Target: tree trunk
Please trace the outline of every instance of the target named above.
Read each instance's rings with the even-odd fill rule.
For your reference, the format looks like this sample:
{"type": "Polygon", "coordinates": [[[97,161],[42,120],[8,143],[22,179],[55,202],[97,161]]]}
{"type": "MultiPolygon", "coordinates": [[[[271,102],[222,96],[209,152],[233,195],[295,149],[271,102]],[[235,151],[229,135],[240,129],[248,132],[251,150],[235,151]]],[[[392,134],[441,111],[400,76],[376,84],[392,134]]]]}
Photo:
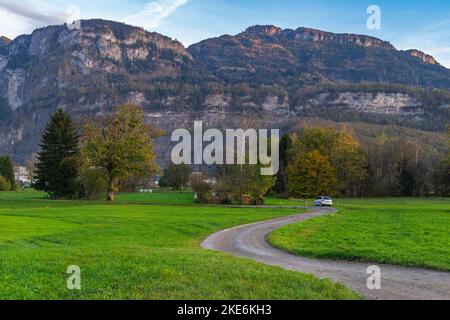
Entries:
{"type": "Polygon", "coordinates": [[[108,191],[107,201],[115,201],[115,192],[111,191],[108,191]]]}
{"type": "Polygon", "coordinates": [[[108,179],[107,183],[108,191],[107,201],[111,201],[111,202],[115,201],[115,197],[114,186],[114,180],[111,174],[110,173],[108,179]]]}

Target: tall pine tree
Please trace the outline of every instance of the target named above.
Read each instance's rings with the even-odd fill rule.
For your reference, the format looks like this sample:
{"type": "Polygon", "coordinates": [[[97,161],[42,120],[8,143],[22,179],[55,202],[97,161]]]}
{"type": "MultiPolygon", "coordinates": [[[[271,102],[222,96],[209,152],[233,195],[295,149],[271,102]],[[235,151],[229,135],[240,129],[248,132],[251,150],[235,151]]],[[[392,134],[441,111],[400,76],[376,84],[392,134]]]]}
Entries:
{"type": "Polygon", "coordinates": [[[77,184],[76,180],[78,174],[76,157],[79,151],[78,142],[79,144],[79,137],[71,118],[64,110],[60,109],[52,115],[52,117],[43,134],[40,146],[41,150],[37,155],[36,173],[34,187],[38,190],[47,192],[51,197],[58,198],[64,198],[72,196],[77,192],[77,184]]]}

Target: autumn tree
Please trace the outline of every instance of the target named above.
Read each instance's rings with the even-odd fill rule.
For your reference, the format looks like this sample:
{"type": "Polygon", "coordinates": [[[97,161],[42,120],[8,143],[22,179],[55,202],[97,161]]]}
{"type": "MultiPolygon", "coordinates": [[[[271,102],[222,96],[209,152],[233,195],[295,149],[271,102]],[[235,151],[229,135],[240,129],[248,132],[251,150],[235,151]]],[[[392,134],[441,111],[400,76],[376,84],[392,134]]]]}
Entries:
{"type": "Polygon", "coordinates": [[[329,159],[317,150],[313,150],[304,154],[302,153],[296,155],[288,166],[287,170],[288,176],[288,184],[290,193],[295,196],[300,197],[314,197],[320,195],[334,195],[336,188],[336,171],[329,159]]]}
{"type": "Polygon", "coordinates": [[[50,122],[45,129],[41,140],[40,151],[37,155],[37,160],[33,187],[39,190],[47,192],[51,197],[58,198],[73,197],[77,191],[77,184],[78,166],[77,159],[79,152],[79,136],[71,118],[64,110],[60,109],[52,115],[50,122]]]}
{"type": "Polygon", "coordinates": [[[85,165],[89,167],[95,167],[103,169],[105,179],[107,187],[107,200],[114,201],[115,197],[115,193],[119,191],[118,187],[120,179],[126,179],[132,176],[149,176],[157,172],[157,166],[155,159],[153,136],[154,132],[151,127],[145,124],[143,111],[140,107],[129,105],[123,105],[116,108],[114,112],[100,120],[88,122],[84,128],[82,139],[82,152],[85,165]]]}
{"type": "Polygon", "coordinates": [[[338,134],[331,146],[331,152],[329,156],[336,171],[337,185],[339,194],[347,196],[362,196],[362,186],[367,178],[367,159],[358,141],[348,132],[343,132],[338,134]]]}
{"type": "MultiPolygon", "coordinates": [[[[348,196],[354,196],[361,195],[361,187],[366,179],[367,175],[367,160],[363,151],[359,143],[349,131],[345,130],[340,132],[332,128],[306,127],[298,134],[291,135],[292,143],[290,158],[295,159],[304,159],[306,154],[316,151],[322,156],[326,158],[333,168],[336,178],[335,189],[335,193],[348,196]]],[[[288,175],[288,180],[292,180],[288,175]]]]}

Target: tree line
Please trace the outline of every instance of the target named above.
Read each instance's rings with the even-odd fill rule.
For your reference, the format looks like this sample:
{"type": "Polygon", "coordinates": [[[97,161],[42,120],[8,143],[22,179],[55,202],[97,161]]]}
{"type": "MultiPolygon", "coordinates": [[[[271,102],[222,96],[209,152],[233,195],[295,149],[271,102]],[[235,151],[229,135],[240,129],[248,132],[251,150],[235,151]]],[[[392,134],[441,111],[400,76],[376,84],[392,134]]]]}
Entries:
{"type": "Polygon", "coordinates": [[[330,195],[350,197],[405,196],[414,196],[437,195],[446,196],[450,195],[450,150],[445,155],[436,153],[435,149],[417,140],[395,137],[390,137],[385,134],[380,134],[375,142],[362,145],[349,130],[338,131],[331,128],[307,127],[298,132],[284,136],[281,141],[280,162],[282,167],[278,175],[275,191],[280,194],[286,194],[301,197],[311,197],[319,195],[330,195]]]}
{"type": "Polygon", "coordinates": [[[89,120],[83,127],[80,134],[69,115],[61,109],[54,113],[43,134],[37,159],[33,185],[38,190],[46,192],[53,198],[75,198],[98,199],[105,193],[108,200],[113,201],[121,183],[134,179],[145,179],[154,175],[158,170],[154,152],[153,139],[158,133],[144,122],[143,111],[140,107],[129,105],[121,105],[113,113],[100,119],[89,120]]]}
{"type": "MultiPolygon", "coordinates": [[[[395,137],[380,133],[374,141],[362,144],[349,128],[338,130],[331,127],[306,127],[284,136],[280,140],[280,169],[276,177],[260,176],[260,165],[239,165],[210,167],[203,175],[193,174],[190,166],[169,164],[161,176],[160,187],[171,187],[178,191],[191,186],[196,193],[198,202],[236,204],[263,204],[265,194],[271,193],[287,197],[291,196],[304,198],[325,195],[350,197],[450,195],[450,144],[445,154],[438,153],[435,149],[418,139],[395,137]],[[208,178],[214,177],[214,183],[210,183],[208,178]]],[[[53,198],[73,198],[98,199],[104,196],[112,202],[117,192],[131,186],[142,185],[159,172],[154,151],[154,139],[162,134],[145,123],[143,111],[139,106],[122,105],[109,115],[89,120],[79,129],[64,109],[54,113],[43,134],[35,164],[33,187],[47,193],[53,198]]],[[[0,157],[0,190],[14,189],[14,173],[11,160],[7,157],[0,157]]]]}

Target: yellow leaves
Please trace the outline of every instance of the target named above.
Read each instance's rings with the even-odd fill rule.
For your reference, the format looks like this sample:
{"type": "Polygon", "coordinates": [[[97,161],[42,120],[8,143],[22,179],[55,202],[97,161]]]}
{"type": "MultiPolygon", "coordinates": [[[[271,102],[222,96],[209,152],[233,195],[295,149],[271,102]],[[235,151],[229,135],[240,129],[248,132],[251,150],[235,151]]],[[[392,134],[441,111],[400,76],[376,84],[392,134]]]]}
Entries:
{"type": "Polygon", "coordinates": [[[154,147],[152,133],[156,132],[147,125],[144,121],[144,114],[142,108],[130,105],[123,105],[117,107],[114,113],[106,117],[103,121],[95,124],[92,122],[86,124],[83,133],[83,156],[91,166],[104,168],[109,182],[109,191],[117,192],[115,184],[110,182],[134,175],[148,176],[158,170],[155,160],[154,147]]]}

